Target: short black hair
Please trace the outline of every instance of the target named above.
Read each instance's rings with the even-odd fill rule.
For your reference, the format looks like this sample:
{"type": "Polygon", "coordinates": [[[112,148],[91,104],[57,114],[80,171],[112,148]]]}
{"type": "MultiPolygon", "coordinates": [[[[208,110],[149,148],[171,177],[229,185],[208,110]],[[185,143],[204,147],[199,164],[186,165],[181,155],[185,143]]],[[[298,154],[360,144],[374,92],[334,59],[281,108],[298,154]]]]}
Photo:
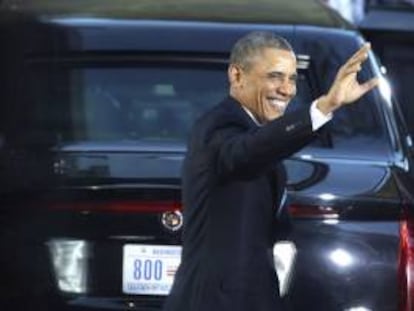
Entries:
{"type": "Polygon", "coordinates": [[[263,51],[266,48],[272,48],[285,50],[293,52],[293,49],[288,41],[284,38],[273,33],[269,31],[255,31],[249,33],[238,40],[234,45],[231,52],[230,59],[230,64],[235,64],[240,66],[245,69],[247,69],[250,67],[252,58],[259,52],[263,51]]]}

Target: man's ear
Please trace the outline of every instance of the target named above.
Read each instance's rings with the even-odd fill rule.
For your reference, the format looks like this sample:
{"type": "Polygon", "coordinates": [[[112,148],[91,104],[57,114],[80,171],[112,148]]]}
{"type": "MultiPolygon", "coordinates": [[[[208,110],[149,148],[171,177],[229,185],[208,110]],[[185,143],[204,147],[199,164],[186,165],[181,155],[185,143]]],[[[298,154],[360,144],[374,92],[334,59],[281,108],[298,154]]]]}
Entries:
{"type": "Polygon", "coordinates": [[[230,82],[230,84],[235,85],[236,85],[239,83],[240,83],[242,73],[240,67],[236,66],[238,65],[231,64],[228,68],[228,78],[230,82]]]}

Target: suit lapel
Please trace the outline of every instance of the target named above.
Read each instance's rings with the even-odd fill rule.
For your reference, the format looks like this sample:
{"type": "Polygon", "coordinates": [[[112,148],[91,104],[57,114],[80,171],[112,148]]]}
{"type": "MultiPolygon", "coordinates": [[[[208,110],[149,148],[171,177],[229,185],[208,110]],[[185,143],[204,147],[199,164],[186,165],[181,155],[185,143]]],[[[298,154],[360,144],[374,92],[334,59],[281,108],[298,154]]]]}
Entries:
{"type": "MultiPolygon", "coordinates": [[[[286,173],[284,165],[280,162],[274,164],[268,169],[266,173],[268,181],[269,181],[272,193],[272,206],[274,214],[278,217],[283,213],[283,207],[286,193],[285,192],[286,173]]],[[[233,98],[229,96],[222,103],[229,114],[233,117],[236,122],[239,122],[245,126],[249,129],[254,129],[259,127],[246,112],[243,108],[240,103],[233,98]]]]}
{"type": "Polygon", "coordinates": [[[225,108],[229,113],[232,116],[244,125],[249,128],[258,128],[258,126],[246,112],[243,108],[240,103],[233,98],[229,96],[222,103],[225,108]]]}

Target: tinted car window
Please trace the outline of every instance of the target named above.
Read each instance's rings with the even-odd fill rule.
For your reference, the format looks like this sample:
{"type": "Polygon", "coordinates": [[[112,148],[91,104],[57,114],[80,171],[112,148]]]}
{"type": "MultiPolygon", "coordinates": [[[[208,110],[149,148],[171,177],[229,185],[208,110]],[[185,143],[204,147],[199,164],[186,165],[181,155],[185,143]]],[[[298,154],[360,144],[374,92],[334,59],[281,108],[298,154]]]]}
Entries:
{"type": "Polygon", "coordinates": [[[55,82],[42,85],[40,80],[34,78],[40,75],[52,75],[47,69],[40,67],[33,68],[33,78],[30,84],[33,95],[39,108],[37,112],[40,126],[50,123],[54,123],[56,133],[64,142],[79,141],[147,140],[170,141],[184,141],[194,120],[206,109],[219,101],[225,95],[226,79],[221,68],[197,66],[175,65],[171,64],[167,66],[144,65],[132,67],[62,67],[57,70],[53,70],[54,77],[44,80],[55,82]],[[60,122],[54,122],[56,114],[60,122]],[[52,108],[56,113],[49,113],[52,108]]]}
{"type": "MultiPolygon", "coordinates": [[[[334,147],[337,151],[335,157],[366,159],[379,158],[388,158],[390,149],[389,140],[384,119],[379,108],[383,103],[384,98],[380,95],[379,90],[375,90],[368,93],[355,103],[335,112],[333,120],[326,125],[324,147],[317,150],[303,150],[306,154],[322,156],[330,156],[330,149],[334,147]]],[[[315,93],[313,98],[327,93],[340,67],[358,48],[358,40],[354,40],[350,37],[345,37],[339,48],[334,35],[325,37],[323,41],[316,38],[310,30],[306,35],[306,39],[297,43],[296,49],[305,55],[309,55],[307,71],[312,88],[315,93]]],[[[375,73],[371,72],[372,68],[365,63],[358,75],[358,81],[363,82],[369,80],[375,73]]]]}
{"type": "MultiPolygon", "coordinates": [[[[30,101],[35,102],[34,112],[37,131],[49,132],[53,128],[53,135],[61,142],[98,141],[137,141],[180,142],[184,144],[193,123],[205,110],[217,103],[226,95],[227,87],[226,64],[204,63],[191,64],[170,62],[161,65],[154,63],[138,63],[127,65],[95,66],[86,64],[57,66],[48,64],[37,64],[30,67],[28,85],[30,101]]],[[[330,150],[339,149],[344,153],[335,152],[336,157],[340,154],[362,158],[387,156],[389,147],[382,119],[375,104],[376,95],[367,95],[357,104],[338,111],[333,120],[325,129],[325,134],[308,147],[301,151],[302,154],[317,156],[330,156],[330,150]]],[[[289,107],[292,113],[301,106],[309,106],[315,95],[314,81],[308,69],[299,69],[298,94],[289,107]]],[[[330,72],[326,72],[327,80],[331,79],[330,72]]]]}

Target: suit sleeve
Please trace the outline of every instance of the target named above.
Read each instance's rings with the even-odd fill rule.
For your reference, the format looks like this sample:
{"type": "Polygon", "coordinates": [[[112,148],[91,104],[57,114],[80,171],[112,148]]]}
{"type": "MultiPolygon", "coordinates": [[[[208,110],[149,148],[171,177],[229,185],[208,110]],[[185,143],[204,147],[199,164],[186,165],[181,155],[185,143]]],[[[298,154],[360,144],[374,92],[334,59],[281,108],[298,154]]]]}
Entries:
{"type": "Polygon", "coordinates": [[[270,122],[264,126],[247,131],[241,127],[237,126],[228,126],[216,129],[213,134],[210,142],[211,146],[214,151],[214,163],[216,172],[218,176],[225,177],[237,176],[242,177],[253,177],[272,164],[288,157],[302,148],[314,138],[311,121],[308,109],[303,109],[286,115],[270,122]]]}

